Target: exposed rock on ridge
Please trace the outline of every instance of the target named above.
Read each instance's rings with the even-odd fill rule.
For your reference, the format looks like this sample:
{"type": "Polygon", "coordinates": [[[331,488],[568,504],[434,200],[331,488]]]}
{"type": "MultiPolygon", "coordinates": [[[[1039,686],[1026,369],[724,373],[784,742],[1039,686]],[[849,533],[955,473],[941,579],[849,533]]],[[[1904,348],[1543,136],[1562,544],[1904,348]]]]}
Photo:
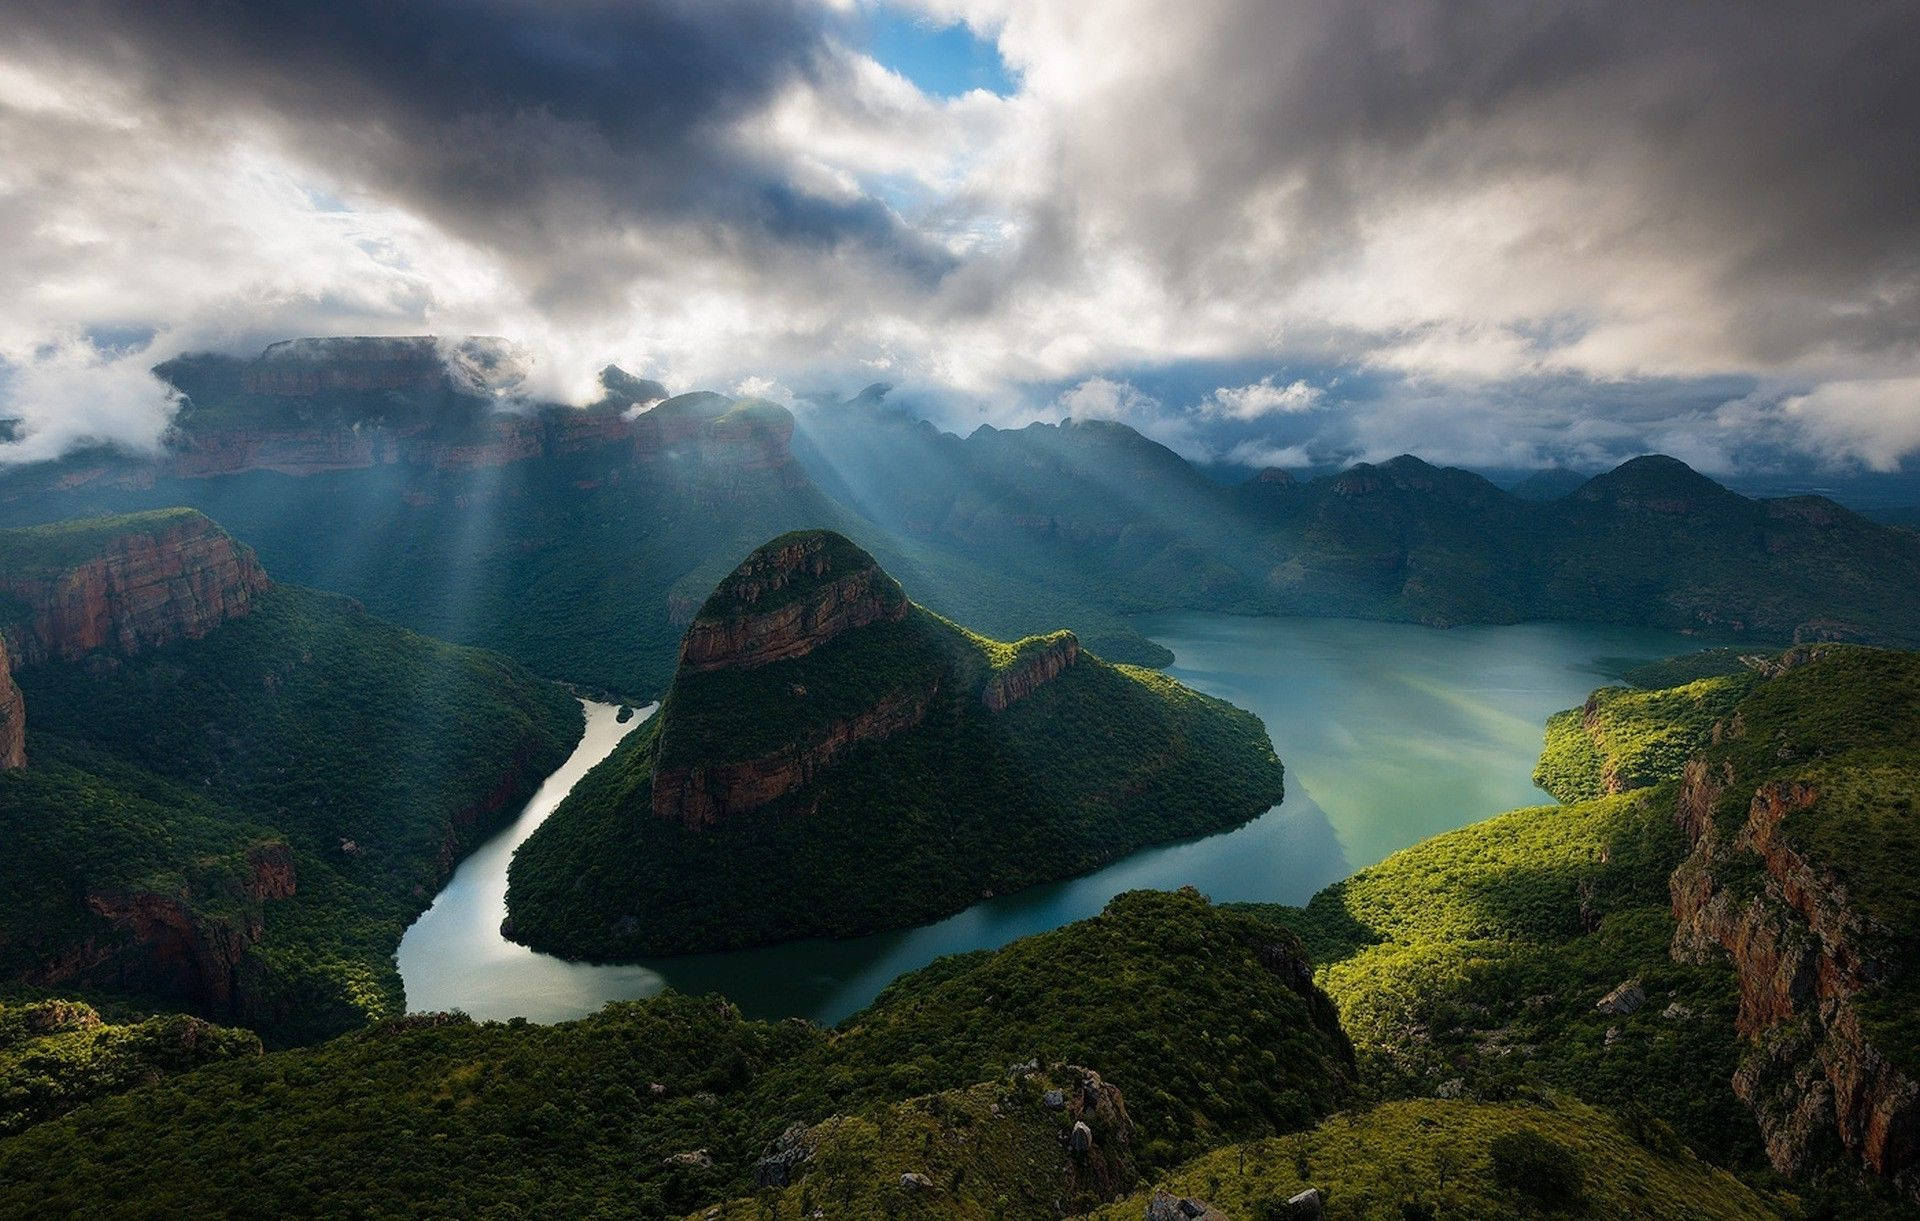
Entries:
{"type": "Polygon", "coordinates": [[[831,724],[823,735],[752,760],[691,767],[657,767],[653,780],[652,809],[657,816],[681,821],[692,830],[711,826],[730,816],[761,808],[803,787],[846,748],[860,742],[884,740],[920,725],[938,688],[937,683],[922,691],[902,693],[889,697],[858,717],[831,724]]]}
{"type": "Polygon", "coordinates": [[[696,671],[754,667],[801,657],[843,633],[878,622],[899,622],[907,615],[908,602],[901,588],[864,552],[836,536],[817,532],[785,537],[763,547],[725,579],[689,627],[682,644],[681,666],[696,671]]]}
{"type": "Polygon", "coordinates": [[[1057,677],[1078,660],[1081,650],[1077,637],[1072,632],[1062,632],[1048,639],[1044,644],[1021,657],[989,679],[982,693],[983,702],[992,711],[999,712],[1025,698],[1040,687],[1057,677]]]}
{"type": "Polygon", "coordinates": [[[248,614],[254,594],[268,587],[268,579],[252,553],[199,513],[170,512],[126,518],[126,529],[102,538],[72,562],[49,566],[31,555],[19,532],[0,534],[0,592],[24,604],[24,617],[10,629],[9,651],[15,667],[53,660],[77,660],[103,648],[129,655],[176,640],[201,638],[223,622],[248,614]]]}

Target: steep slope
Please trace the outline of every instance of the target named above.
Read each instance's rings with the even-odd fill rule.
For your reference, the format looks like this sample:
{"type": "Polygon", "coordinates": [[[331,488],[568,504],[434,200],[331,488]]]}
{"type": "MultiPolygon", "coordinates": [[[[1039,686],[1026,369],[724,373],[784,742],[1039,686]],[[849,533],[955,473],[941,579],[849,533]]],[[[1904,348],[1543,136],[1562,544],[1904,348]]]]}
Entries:
{"type": "Polygon", "coordinates": [[[0,574],[40,571],[43,601],[15,600],[8,638],[31,640],[43,660],[16,673],[28,715],[32,766],[0,776],[0,829],[15,848],[0,865],[0,978],[165,1001],[216,1019],[255,1025],[275,1041],[311,1038],[401,1010],[400,985],[390,957],[402,931],[463,853],[564,757],[581,724],[576,701],[500,658],[429,641],[373,619],[345,600],[266,582],[248,553],[200,515],[175,513],[0,533],[0,574]],[[98,602],[69,595],[98,590],[98,602]]]}
{"type": "Polygon", "coordinates": [[[910,976],[837,1034],[800,1022],[744,1022],[724,1000],[667,995],[554,1027],[474,1022],[455,1015],[417,1015],[308,1048],[209,1069],[89,1106],[0,1142],[0,1214],[95,1215],[132,1200],[151,1214],[248,1212],[264,1198],[331,1215],[675,1215],[752,1193],[777,1200],[781,1215],[865,1216],[912,1208],[923,1175],[936,1198],[972,1200],[1008,1218],[1056,1216],[1064,1203],[1096,1203],[1220,1141],[1257,1139],[1314,1124],[1348,1092],[1349,1054],[1294,939],[1264,923],[1213,908],[1193,895],[1122,895],[1099,917],[996,951],[945,960],[910,976]],[[1111,1068],[1072,1058],[1097,1051],[1111,1068]]]}
{"type": "Polygon", "coordinates": [[[1739,984],[1738,1029],[1749,1041],[1733,1087],[1755,1109],[1773,1166],[1789,1175],[1818,1170],[1840,1156],[1894,1181],[1910,1199],[1920,1200],[1920,1028],[1916,1028],[1916,946],[1920,946],[1920,827],[1914,812],[1920,789],[1920,656],[1819,645],[1790,653],[1773,667],[1775,675],[1715,728],[1713,744],[1685,766],[1677,816],[1693,850],[1672,880],[1676,959],[1731,962],[1739,984]]]}
{"type": "MultiPolygon", "coordinates": [[[[1844,1215],[1906,1215],[1913,1207],[1917,1084],[1913,984],[1916,766],[1920,655],[1819,644],[1749,661],[1742,671],[1659,691],[1599,690],[1585,708],[1555,717],[1541,769],[1573,796],[1612,786],[1616,795],[1510,814],[1424,842],[1321,892],[1304,910],[1260,909],[1302,933],[1373,1081],[1390,1095],[1498,1098],[1543,1084],[1634,1115],[1657,1114],[1699,1153],[1751,1173],[1769,1166],[1844,1215]]],[[[1709,654],[1654,669],[1684,678],[1723,660],[1709,654]]]]}
{"type": "Polygon", "coordinates": [[[1066,631],[1007,645],[976,636],[914,605],[869,555],[838,534],[805,531],[766,543],[722,582],[688,628],[675,681],[659,714],[587,778],[515,856],[508,901],[514,935],[541,949],[597,957],[684,952],[903,926],[961,909],[981,896],[1085,872],[1147,843],[1236,826],[1281,799],[1281,768],[1257,718],[1153,673],[1100,661],[1066,631]]]}

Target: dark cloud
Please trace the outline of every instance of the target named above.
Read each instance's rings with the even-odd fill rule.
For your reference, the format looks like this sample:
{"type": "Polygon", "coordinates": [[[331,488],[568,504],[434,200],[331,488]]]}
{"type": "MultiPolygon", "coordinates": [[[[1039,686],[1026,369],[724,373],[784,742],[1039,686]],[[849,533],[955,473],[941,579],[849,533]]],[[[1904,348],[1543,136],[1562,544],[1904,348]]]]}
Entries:
{"type": "Polygon", "coordinates": [[[407,0],[243,0],[18,0],[7,7],[14,55],[51,57],[105,70],[133,89],[146,114],[223,139],[237,124],[264,124],[291,152],[344,184],[401,205],[500,255],[524,274],[531,297],[552,308],[597,308],[616,295],[629,275],[670,273],[676,261],[719,250],[737,258],[790,245],[863,257],[923,280],[944,270],[940,256],[877,204],[815,197],[791,182],[787,164],[738,140],[734,127],[787,87],[822,72],[830,24],[817,6],[793,0],[407,0]]]}
{"type": "Polygon", "coordinates": [[[1075,120],[1059,128],[1062,189],[1046,198],[1040,242],[1079,242],[1074,259],[1123,231],[1191,293],[1258,275],[1278,284],[1354,257],[1408,203],[1510,186],[1527,193],[1551,176],[1567,186],[1562,225],[1534,216],[1536,243],[1562,246],[1569,262],[1669,259],[1722,297],[1735,345],[1752,362],[1787,361],[1821,345],[1914,352],[1920,332],[1920,5],[1903,0],[1847,3],[1451,0],[1299,5],[1248,2],[1162,6],[1167,53],[1146,52],[1108,88],[1080,95],[1075,120]]]}

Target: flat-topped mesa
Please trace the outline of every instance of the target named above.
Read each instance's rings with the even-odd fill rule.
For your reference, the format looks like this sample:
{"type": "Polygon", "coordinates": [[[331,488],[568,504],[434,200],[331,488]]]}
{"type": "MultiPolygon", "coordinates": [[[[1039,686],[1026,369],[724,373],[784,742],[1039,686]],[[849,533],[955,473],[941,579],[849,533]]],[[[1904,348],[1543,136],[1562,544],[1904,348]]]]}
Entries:
{"type": "Polygon", "coordinates": [[[682,644],[680,666],[690,670],[747,669],[801,657],[845,632],[879,622],[899,622],[907,616],[909,603],[901,587],[864,551],[841,536],[823,530],[788,534],[760,548],[721,583],[689,626],[682,644]]]}
{"type": "Polygon", "coordinates": [[[981,695],[985,706],[995,712],[1001,712],[1060,675],[1080,658],[1081,650],[1077,637],[1071,631],[1063,631],[1029,642],[1010,664],[996,672],[987,682],[981,695]]]}
{"type": "Polygon", "coordinates": [[[222,623],[249,613],[254,594],[268,587],[268,578],[252,553],[205,516],[192,510],[166,510],[0,531],[0,593],[15,604],[6,635],[12,664],[17,667],[53,660],[77,660],[104,648],[128,655],[176,640],[201,638],[222,623]]]}

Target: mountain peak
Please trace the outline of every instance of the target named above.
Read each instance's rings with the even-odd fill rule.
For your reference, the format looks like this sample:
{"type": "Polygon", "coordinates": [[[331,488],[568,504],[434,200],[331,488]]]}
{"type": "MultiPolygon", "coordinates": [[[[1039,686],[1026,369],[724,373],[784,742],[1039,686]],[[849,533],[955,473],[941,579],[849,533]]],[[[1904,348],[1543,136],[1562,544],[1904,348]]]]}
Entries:
{"type": "Polygon", "coordinates": [[[906,615],[908,602],[901,588],[868,553],[843,536],[829,530],[807,530],[782,535],[757,549],[719,584],[688,628],[682,647],[681,667],[688,670],[749,669],[807,654],[842,633],[879,621],[898,621],[906,615]]]}
{"type": "Polygon", "coordinates": [[[1680,460],[1666,455],[1650,454],[1633,458],[1581,485],[1572,495],[1579,502],[1673,514],[1685,513],[1705,507],[1737,501],[1742,498],[1680,460]]]}

